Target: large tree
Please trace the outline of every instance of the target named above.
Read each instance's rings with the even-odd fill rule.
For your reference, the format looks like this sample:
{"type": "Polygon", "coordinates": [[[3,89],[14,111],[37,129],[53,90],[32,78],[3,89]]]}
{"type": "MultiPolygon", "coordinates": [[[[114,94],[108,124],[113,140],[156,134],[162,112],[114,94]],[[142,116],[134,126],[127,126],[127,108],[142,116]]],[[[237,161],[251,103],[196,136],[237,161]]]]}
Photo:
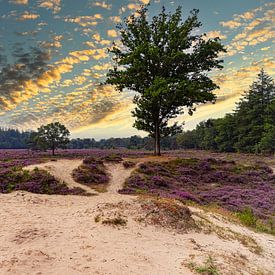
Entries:
{"type": "Polygon", "coordinates": [[[69,139],[70,132],[69,131],[65,126],[58,122],[54,122],[56,123],[51,123],[47,125],[44,125],[39,128],[38,129],[36,137],[35,137],[37,141],[39,141],[41,145],[45,146],[47,149],[51,149],[52,150],[52,154],[55,155],[55,150],[58,148],[62,148],[67,144],[68,144],[70,140],[69,139]]]}
{"type": "Polygon", "coordinates": [[[252,153],[256,151],[257,144],[260,142],[264,135],[267,131],[269,132],[275,124],[275,114],[274,109],[275,97],[275,93],[274,82],[272,78],[262,70],[260,71],[256,80],[251,85],[249,90],[245,93],[240,101],[237,105],[236,113],[235,118],[237,126],[237,132],[236,134],[238,139],[235,145],[236,151],[248,152],[252,153]]]}
{"type": "Polygon", "coordinates": [[[183,23],[181,8],[179,6],[174,14],[166,13],[165,8],[149,22],[148,17],[148,9],[145,5],[136,14],[129,17],[119,26],[121,37],[121,47],[114,44],[110,51],[114,56],[115,67],[109,71],[106,83],[114,85],[118,91],[131,90],[136,92],[133,102],[137,105],[132,115],[136,118],[134,125],[137,129],[146,131],[155,141],[155,154],[160,155],[160,138],[166,136],[175,134],[181,131],[182,126],[175,123],[171,125],[170,121],[186,110],[191,116],[197,104],[215,101],[215,96],[212,91],[219,87],[207,76],[212,69],[220,69],[222,61],[218,58],[218,54],[225,51],[218,38],[208,40],[204,34],[199,34],[198,28],[202,26],[198,19],[198,10],[191,11],[189,16],[183,23]]]}

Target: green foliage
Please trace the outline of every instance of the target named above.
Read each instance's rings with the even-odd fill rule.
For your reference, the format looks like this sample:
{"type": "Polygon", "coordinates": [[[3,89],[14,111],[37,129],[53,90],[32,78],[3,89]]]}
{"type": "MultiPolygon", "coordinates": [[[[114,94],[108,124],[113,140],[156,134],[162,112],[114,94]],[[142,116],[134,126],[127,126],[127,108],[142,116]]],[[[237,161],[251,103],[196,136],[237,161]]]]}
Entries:
{"type": "Polygon", "coordinates": [[[264,133],[260,141],[256,147],[256,151],[270,154],[275,152],[275,126],[273,125],[267,125],[264,133]]]}
{"type": "Polygon", "coordinates": [[[247,208],[246,207],[243,211],[237,214],[238,217],[243,224],[250,227],[254,227],[255,228],[257,224],[257,219],[254,214],[252,210],[253,209],[247,208]]]}
{"type": "Polygon", "coordinates": [[[194,263],[193,262],[189,263],[188,267],[193,271],[194,271],[200,274],[211,275],[216,275],[220,274],[214,262],[214,260],[210,255],[206,261],[205,261],[204,265],[200,266],[199,266],[194,263]]]}
{"type": "Polygon", "coordinates": [[[181,132],[181,126],[176,123],[172,125],[168,124],[171,120],[184,112],[184,107],[188,109],[190,116],[194,111],[197,104],[215,101],[215,95],[211,92],[218,87],[206,74],[214,68],[222,68],[221,62],[218,58],[219,53],[225,51],[218,38],[208,39],[202,35],[195,34],[195,30],[202,26],[198,19],[198,10],[193,10],[183,23],[181,8],[179,7],[174,14],[166,13],[165,7],[158,16],[154,16],[150,23],[148,20],[147,7],[142,7],[137,14],[125,20],[124,25],[120,25],[121,41],[123,47],[113,46],[110,52],[114,54],[115,67],[109,71],[106,83],[113,85],[120,91],[127,89],[137,92],[133,101],[136,105],[133,115],[136,119],[134,125],[138,130],[146,131],[155,141],[155,153],[160,154],[160,138],[181,132]]]}
{"type": "Polygon", "coordinates": [[[17,130],[13,129],[6,129],[0,128],[0,149],[21,149],[26,148],[26,141],[29,137],[30,133],[28,132],[21,132],[17,130]]]}
{"type": "Polygon", "coordinates": [[[224,118],[216,119],[210,119],[199,124],[195,130],[187,132],[178,136],[179,146],[187,148],[196,148],[210,150],[230,152],[263,153],[267,153],[271,154],[275,152],[275,92],[273,79],[262,70],[258,75],[258,79],[252,84],[249,91],[245,93],[243,97],[237,105],[237,107],[233,114],[227,114],[224,118]]]}
{"type": "Polygon", "coordinates": [[[65,126],[58,122],[54,122],[44,126],[44,125],[39,128],[38,127],[37,133],[33,133],[30,138],[29,143],[31,148],[50,149],[52,150],[52,154],[55,155],[55,150],[58,148],[64,148],[66,144],[68,144],[70,140],[69,139],[70,132],[69,131],[65,126]]]}
{"type": "Polygon", "coordinates": [[[264,222],[258,219],[254,214],[252,209],[247,207],[243,211],[236,214],[242,224],[251,228],[259,232],[264,232],[270,234],[275,235],[275,231],[274,222],[272,219],[270,219],[264,222]]]}

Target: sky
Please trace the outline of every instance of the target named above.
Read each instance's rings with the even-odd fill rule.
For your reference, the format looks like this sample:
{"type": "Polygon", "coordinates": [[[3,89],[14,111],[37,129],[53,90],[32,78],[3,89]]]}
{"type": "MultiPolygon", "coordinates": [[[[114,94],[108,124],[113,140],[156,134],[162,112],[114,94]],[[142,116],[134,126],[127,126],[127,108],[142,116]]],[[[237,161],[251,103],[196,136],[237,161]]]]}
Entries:
{"type": "Polygon", "coordinates": [[[114,137],[126,137],[136,134],[144,136],[146,134],[138,131],[132,127],[134,119],[131,115],[133,91],[119,93],[110,86],[99,84],[104,82],[107,72],[112,66],[112,60],[107,50],[114,41],[119,41],[119,33],[116,26],[133,13],[143,4],[150,2],[149,17],[158,14],[164,5],[168,11],[174,12],[178,5],[183,7],[183,21],[192,9],[200,9],[199,18],[203,25],[196,32],[206,33],[208,38],[220,37],[227,50],[221,57],[224,61],[224,69],[210,73],[212,78],[221,88],[215,91],[217,98],[216,104],[207,104],[199,106],[193,116],[183,115],[176,119],[181,123],[185,123],[184,130],[192,129],[201,121],[211,118],[221,117],[235,109],[236,102],[256,77],[261,67],[274,78],[274,47],[275,5],[274,1],[256,0],[167,0],[107,0],[103,1],[87,0],[0,0],[0,127],[9,127],[24,130],[34,130],[43,124],[59,121],[67,126],[74,137],[92,137],[96,139],[114,137]]]}

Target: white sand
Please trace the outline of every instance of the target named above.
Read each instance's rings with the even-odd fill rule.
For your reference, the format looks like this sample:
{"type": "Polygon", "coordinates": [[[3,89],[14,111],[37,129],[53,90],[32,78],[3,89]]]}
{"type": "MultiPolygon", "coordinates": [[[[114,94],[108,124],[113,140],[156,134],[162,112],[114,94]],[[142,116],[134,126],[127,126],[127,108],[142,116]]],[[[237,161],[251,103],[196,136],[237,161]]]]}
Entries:
{"type": "MultiPolygon", "coordinates": [[[[80,274],[176,274],[194,274],[185,266],[191,262],[203,262],[210,254],[216,261],[221,274],[274,274],[275,266],[275,238],[269,235],[255,233],[245,228],[225,221],[221,216],[202,212],[196,208],[191,210],[201,214],[218,226],[227,227],[236,232],[252,237],[263,250],[261,255],[251,252],[248,247],[238,241],[219,237],[215,234],[196,233],[180,234],[164,229],[152,226],[145,226],[135,221],[130,210],[139,207],[135,197],[123,195],[116,193],[133,169],[124,169],[121,164],[111,164],[107,167],[113,176],[110,184],[109,191],[92,197],[39,195],[22,192],[17,192],[0,196],[0,274],[6,275],[41,274],[75,275],[80,274]],[[95,222],[94,218],[100,213],[102,209],[106,212],[115,210],[109,203],[116,204],[124,202],[126,207],[117,209],[128,221],[127,226],[118,228],[95,222]]],[[[71,180],[70,172],[82,162],[73,160],[59,160],[44,164],[42,166],[60,179],[66,181],[71,186],[79,185],[71,180]]]]}

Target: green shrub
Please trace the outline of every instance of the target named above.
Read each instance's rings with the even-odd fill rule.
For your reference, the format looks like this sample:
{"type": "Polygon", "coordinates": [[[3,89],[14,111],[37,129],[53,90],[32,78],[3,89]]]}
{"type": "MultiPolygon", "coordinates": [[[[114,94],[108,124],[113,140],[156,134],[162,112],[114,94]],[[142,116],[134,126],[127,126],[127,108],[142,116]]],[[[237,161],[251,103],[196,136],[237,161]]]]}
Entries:
{"type": "Polygon", "coordinates": [[[245,208],[243,211],[237,214],[238,217],[243,224],[250,227],[256,228],[257,224],[257,219],[254,214],[252,209],[250,208],[245,208]]]}

